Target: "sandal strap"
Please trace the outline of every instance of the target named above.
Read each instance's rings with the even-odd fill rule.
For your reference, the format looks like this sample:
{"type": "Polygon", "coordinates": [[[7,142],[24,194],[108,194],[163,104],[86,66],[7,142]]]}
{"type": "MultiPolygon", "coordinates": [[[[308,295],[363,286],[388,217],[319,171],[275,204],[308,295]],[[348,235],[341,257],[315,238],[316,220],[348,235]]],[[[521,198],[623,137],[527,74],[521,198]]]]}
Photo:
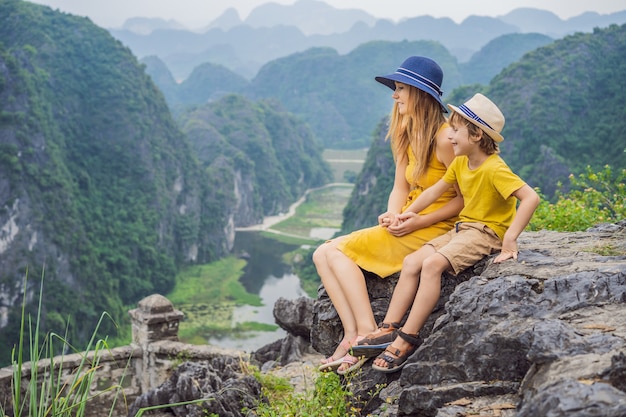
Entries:
{"type": "Polygon", "coordinates": [[[400,329],[400,323],[394,322],[390,323],[382,322],[378,324],[378,328],[381,329],[389,329],[389,328],[397,330],[400,329]]]}
{"type": "Polygon", "coordinates": [[[401,359],[401,353],[400,349],[395,349],[391,350],[388,346],[383,353],[381,353],[378,357],[386,362],[391,365],[395,364],[396,361],[401,359]],[[388,352],[395,356],[392,356],[388,355],[387,352],[388,352]]]}
{"type": "Polygon", "coordinates": [[[418,346],[420,343],[417,334],[409,334],[405,333],[400,329],[397,330],[397,335],[406,341],[414,346],[418,346]]]}
{"type": "Polygon", "coordinates": [[[348,354],[342,359],[342,363],[347,363],[351,365],[352,365],[356,364],[359,360],[358,358],[349,354],[348,354]]]}

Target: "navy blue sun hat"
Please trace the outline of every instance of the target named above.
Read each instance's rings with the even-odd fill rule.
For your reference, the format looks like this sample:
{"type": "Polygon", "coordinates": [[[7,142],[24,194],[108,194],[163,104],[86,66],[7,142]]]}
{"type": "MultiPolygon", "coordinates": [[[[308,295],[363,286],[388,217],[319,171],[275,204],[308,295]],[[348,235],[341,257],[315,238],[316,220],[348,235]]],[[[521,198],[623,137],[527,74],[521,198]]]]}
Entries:
{"type": "Polygon", "coordinates": [[[375,80],[385,85],[395,91],[395,81],[413,86],[429,94],[437,100],[445,112],[449,112],[441,99],[443,93],[441,86],[443,79],[443,72],[440,66],[432,59],[420,56],[411,56],[405,60],[395,73],[388,75],[375,77],[375,80]]]}

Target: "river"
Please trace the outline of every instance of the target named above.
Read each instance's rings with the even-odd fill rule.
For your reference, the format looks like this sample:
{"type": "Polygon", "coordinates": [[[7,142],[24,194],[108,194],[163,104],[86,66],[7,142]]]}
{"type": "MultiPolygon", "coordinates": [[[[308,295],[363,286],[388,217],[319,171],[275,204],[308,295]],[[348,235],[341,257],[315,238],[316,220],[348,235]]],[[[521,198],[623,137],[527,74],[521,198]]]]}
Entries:
{"type": "MultiPolygon", "coordinates": [[[[275,324],[273,313],[274,303],[281,297],[288,299],[296,299],[304,296],[308,296],[301,286],[299,277],[291,272],[291,267],[282,261],[282,255],[297,248],[297,246],[284,243],[271,238],[263,237],[260,232],[250,231],[238,231],[236,235],[233,253],[244,254],[248,262],[240,281],[249,293],[257,294],[261,297],[262,306],[253,306],[247,305],[236,307],[233,313],[233,324],[245,322],[254,322],[270,324],[275,324]]],[[[276,331],[267,331],[249,332],[238,337],[212,337],[207,340],[209,344],[227,348],[251,352],[286,336],[286,332],[279,327],[276,331]]],[[[310,233],[327,238],[329,233],[334,233],[336,229],[316,230],[310,233]]]]}
{"type": "MultiPolygon", "coordinates": [[[[276,325],[273,313],[273,307],[278,298],[295,299],[307,295],[301,286],[299,277],[291,272],[291,267],[283,262],[282,258],[285,253],[295,250],[298,246],[262,236],[261,231],[281,233],[271,229],[274,225],[295,214],[297,207],[305,201],[307,193],[290,207],[288,212],[275,216],[266,217],[262,224],[237,229],[232,253],[245,258],[248,262],[240,281],[248,293],[259,294],[263,305],[259,307],[246,305],[235,308],[233,315],[233,327],[236,323],[254,322],[276,325]]],[[[236,337],[210,337],[207,343],[227,348],[251,352],[286,336],[285,331],[279,328],[274,331],[264,331],[252,332],[236,337]]],[[[312,228],[309,236],[321,240],[327,239],[333,236],[338,228],[312,228]]],[[[343,184],[329,184],[322,188],[334,186],[343,184]]]]}

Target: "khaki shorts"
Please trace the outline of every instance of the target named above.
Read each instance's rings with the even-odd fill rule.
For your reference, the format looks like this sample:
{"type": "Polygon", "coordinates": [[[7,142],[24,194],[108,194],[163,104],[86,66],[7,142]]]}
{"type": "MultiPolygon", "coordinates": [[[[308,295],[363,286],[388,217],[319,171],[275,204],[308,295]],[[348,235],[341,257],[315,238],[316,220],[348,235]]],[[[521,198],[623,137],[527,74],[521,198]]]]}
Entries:
{"type": "Polygon", "coordinates": [[[433,246],[437,252],[444,256],[449,262],[455,275],[472,266],[482,259],[485,256],[501,250],[502,242],[493,230],[481,223],[469,223],[457,223],[454,228],[447,233],[432,240],[426,244],[433,246]]]}

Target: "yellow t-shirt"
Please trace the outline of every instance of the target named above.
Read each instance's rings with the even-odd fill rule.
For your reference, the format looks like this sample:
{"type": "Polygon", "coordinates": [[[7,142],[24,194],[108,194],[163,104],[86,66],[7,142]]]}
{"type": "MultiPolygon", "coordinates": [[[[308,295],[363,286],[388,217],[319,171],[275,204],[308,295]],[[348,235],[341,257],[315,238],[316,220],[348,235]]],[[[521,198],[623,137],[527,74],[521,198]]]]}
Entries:
{"type": "Polygon", "coordinates": [[[443,178],[446,183],[452,184],[457,183],[464,200],[464,207],[459,216],[459,222],[476,222],[484,224],[494,231],[502,240],[516,213],[517,199],[511,194],[525,185],[524,181],[514,174],[501,157],[496,154],[491,154],[477,169],[470,170],[467,156],[459,156],[454,159],[443,178]]]}

